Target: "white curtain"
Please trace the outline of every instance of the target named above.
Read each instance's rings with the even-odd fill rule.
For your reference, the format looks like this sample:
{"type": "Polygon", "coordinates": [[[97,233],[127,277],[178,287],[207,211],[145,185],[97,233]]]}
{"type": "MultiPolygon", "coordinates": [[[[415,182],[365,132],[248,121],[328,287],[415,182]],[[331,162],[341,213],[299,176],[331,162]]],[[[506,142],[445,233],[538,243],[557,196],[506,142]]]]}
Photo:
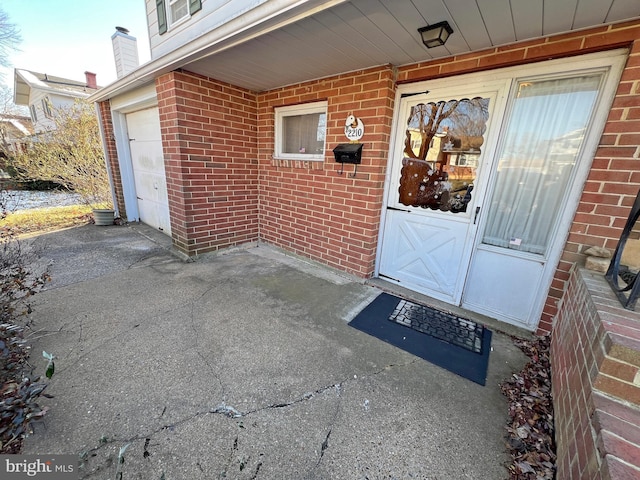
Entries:
{"type": "Polygon", "coordinates": [[[311,114],[287,116],[283,118],[283,153],[322,154],[324,151],[324,135],[326,119],[326,114],[311,114]]]}
{"type": "Polygon", "coordinates": [[[538,254],[545,254],[556,222],[561,212],[567,186],[593,112],[602,76],[598,74],[578,77],[547,80],[519,82],[517,94],[510,113],[498,165],[496,184],[487,214],[487,224],[483,240],[486,244],[538,254]]]}

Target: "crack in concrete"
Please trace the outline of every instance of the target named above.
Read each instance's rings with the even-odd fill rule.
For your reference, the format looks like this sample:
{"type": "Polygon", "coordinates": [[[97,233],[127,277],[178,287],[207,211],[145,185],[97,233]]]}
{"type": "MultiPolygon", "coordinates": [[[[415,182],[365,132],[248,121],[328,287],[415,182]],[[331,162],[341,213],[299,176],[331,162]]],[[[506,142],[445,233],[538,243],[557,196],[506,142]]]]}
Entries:
{"type": "Polygon", "coordinates": [[[322,461],[326,451],[329,447],[329,440],[337,418],[342,406],[341,398],[341,388],[342,384],[337,384],[336,388],[338,400],[335,411],[329,425],[328,431],[324,440],[321,445],[319,457],[314,469],[317,469],[320,465],[322,461]]]}
{"type": "Polygon", "coordinates": [[[225,465],[222,471],[218,476],[218,478],[226,478],[228,472],[231,466],[234,457],[238,450],[238,442],[239,438],[240,437],[236,436],[231,449],[227,458],[226,464],[225,465]]]}
{"type": "Polygon", "coordinates": [[[201,299],[215,288],[211,287],[202,292],[202,293],[197,299],[191,302],[190,309],[190,325],[194,335],[194,350],[198,356],[208,368],[211,374],[217,381],[222,391],[222,398],[226,398],[226,390],[221,378],[217,373],[215,368],[208,360],[200,350],[198,342],[199,337],[195,322],[196,315],[195,314],[195,308],[201,299]]]}
{"type": "MultiPolygon", "coordinates": [[[[150,252],[134,261],[126,266],[126,270],[132,269],[138,265],[151,259],[157,257],[164,256],[164,250],[159,248],[157,249],[152,249],[150,252]]],[[[143,268],[147,265],[142,265],[143,268]]]]}
{"type": "MultiPolygon", "coordinates": [[[[233,463],[233,460],[236,459],[238,463],[239,472],[241,472],[247,468],[251,460],[251,455],[247,456],[242,455],[238,457],[239,449],[239,436],[236,436],[232,447],[227,458],[226,463],[223,470],[218,474],[218,478],[222,479],[226,478],[233,463]]],[[[255,469],[251,477],[251,480],[255,480],[256,479],[263,464],[262,459],[264,457],[264,453],[259,453],[259,458],[257,461],[255,469]]]]}
{"type": "MultiPolygon", "coordinates": [[[[57,369],[56,374],[59,376],[69,369],[75,366],[82,361],[92,353],[97,350],[106,346],[110,343],[127,334],[134,329],[140,326],[139,322],[138,324],[132,325],[126,329],[105,340],[97,345],[93,348],[89,350],[84,351],[75,360],[70,363],[67,363],[62,369],[57,369]]],[[[67,355],[71,353],[75,349],[75,345],[68,353],[67,355]]],[[[78,339],[77,344],[81,343],[81,339],[78,339]]]]}
{"type": "Polygon", "coordinates": [[[331,389],[336,389],[338,396],[344,382],[340,382],[338,383],[323,387],[311,392],[307,392],[301,396],[289,402],[284,402],[274,403],[244,412],[239,411],[233,407],[223,402],[208,413],[220,414],[232,418],[239,418],[244,417],[270,409],[277,409],[286,408],[311,399],[317,395],[321,394],[331,389]]]}
{"type": "MultiPolygon", "coordinates": [[[[128,326],[121,331],[102,341],[89,350],[82,350],[78,357],[70,363],[66,364],[63,368],[57,368],[56,375],[60,376],[68,369],[76,365],[95,351],[108,346],[111,342],[116,341],[125,335],[131,332],[142,325],[145,325],[155,317],[152,315],[141,320],[134,324],[128,326]]],[[[67,353],[67,357],[75,350],[77,345],[81,344],[83,340],[82,336],[83,328],[83,323],[81,317],[79,325],[80,330],[78,338],[75,345],[67,353]]],[[[186,303],[174,307],[166,311],[162,312],[162,315],[167,315],[182,308],[186,305],[190,305],[192,310],[193,317],[193,308],[195,301],[190,304],[186,303]]],[[[213,369],[196,348],[197,353],[210,368],[213,373],[213,369]]],[[[59,334],[67,331],[61,328],[57,331],[50,332],[52,334],[59,334]]],[[[214,373],[214,377],[220,382],[219,378],[214,373]]],[[[209,289],[203,293],[201,297],[204,296],[209,289]]],[[[84,314],[85,321],[88,315],[84,314]]],[[[72,332],[76,329],[72,329],[67,332],[72,332]]],[[[195,332],[195,326],[192,326],[195,332]]],[[[197,343],[197,334],[196,341],[197,343]]]]}
{"type": "MultiPolygon", "coordinates": [[[[215,414],[234,419],[246,417],[266,410],[287,408],[310,400],[332,389],[336,390],[337,396],[341,400],[341,392],[344,384],[373,377],[394,368],[401,368],[415,363],[420,359],[415,359],[409,362],[401,364],[389,364],[376,371],[359,377],[355,375],[351,378],[306,393],[295,399],[288,402],[278,402],[243,412],[223,402],[217,406],[206,411],[199,411],[173,423],[161,426],[150,432],[125,439],[101,439],[100,445],[84,451],[79,454],[80,458],[84,460],[100,451],[104,447],[115,444],[126,444],[141,441],[145,442],[144,453],[148,453],[146,449],[153,436],[165,430],[173,431],[176,427],[200,417],[215,414]]],[[[329,440],[336,420],[341,407],[341,402],[339,401],[332,419],[326,436],[321,444],[319,457],[315,467],[319,466],[329,446],[329,440]]],[[[105,461],[104,467],[99,465],[82,477],[82,479],[88,478],[113,464],[113,460],[110,455],[105,461]]],[[[229,459],[223,473],[228,470],[232,458],[233,452],[238,450],[238,436],[236,436],[229,459]]],[[[255,480],[263,464],[260,460],[252,477],[255,480]]]]}
{"type": "MultiPolygon", "coordinates": [[[[261,468],[263,464],[261,460],[257,463],[256,469],[252,477],[251,476],[251,480],[255,480],[256,479],[261,468]]],[[[261,452],[260,457],[261,457],[265,454],[263,454],[261,452]]]]}
{"type": "Polygon", "coordinates": [[[151,455],[149,451],[148,450],[150,443],[151,439],[152,438],[149,437],[145,438],[145,439],[143,455],[143,458],[147,458],[151,455]]]}
{"type": "Polygon", "coordinates": [[[332,428],[330,428],[324,440],[321,445],[321,449],[320,454],[316,467],[319,466],[325,453],[329,446],[329,438],[331,434],[332,430],[332,428]]]}

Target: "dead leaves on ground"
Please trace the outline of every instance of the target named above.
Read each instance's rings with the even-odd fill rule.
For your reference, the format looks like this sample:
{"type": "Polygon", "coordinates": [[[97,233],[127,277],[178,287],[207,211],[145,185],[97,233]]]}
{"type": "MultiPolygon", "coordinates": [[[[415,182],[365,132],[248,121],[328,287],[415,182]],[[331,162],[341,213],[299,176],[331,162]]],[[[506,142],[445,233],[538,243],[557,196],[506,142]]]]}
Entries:
{"type": "Polygon", "coordinates": [[[507,427],[508,435],[508,445],[513,460],[509,468],[510,480],[549,480],[555,477],[555,466],[556,456],[555,452],[553,407],[551,395],[551,375],[549,355],[550,337],[546,336],[531,340],[514,339],[514,343],[531,359],[520,372],[512,375],[510,379],[501,384],[501,389],[509,402],[510,423],[507,427]]]}

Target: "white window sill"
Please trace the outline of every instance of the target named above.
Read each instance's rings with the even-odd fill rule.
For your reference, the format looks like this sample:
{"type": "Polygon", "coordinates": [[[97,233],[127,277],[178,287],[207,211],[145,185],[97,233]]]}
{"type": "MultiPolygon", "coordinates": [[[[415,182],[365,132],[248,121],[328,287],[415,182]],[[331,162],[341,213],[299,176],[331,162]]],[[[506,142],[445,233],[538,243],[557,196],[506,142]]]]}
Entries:
{"type": "Polygon", "coordinates": [[[299,161],[320,162],[324,162],[326,157],[318,158],[317,157],[311,158],[300,155],[301,156],[281,156],[273,155],[272,158],[273,160],[282,161],[299,161]]]}

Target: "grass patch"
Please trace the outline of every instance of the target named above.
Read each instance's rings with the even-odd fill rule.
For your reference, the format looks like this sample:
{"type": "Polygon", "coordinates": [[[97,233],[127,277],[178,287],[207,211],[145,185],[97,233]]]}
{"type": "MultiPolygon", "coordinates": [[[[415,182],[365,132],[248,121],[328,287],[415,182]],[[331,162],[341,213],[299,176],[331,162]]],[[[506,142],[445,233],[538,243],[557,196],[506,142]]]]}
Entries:
{"type": "Polygon", "coordinates": [[[23,210],[7,214],[6,218],[0,221],[0,228],[5,229],[11,229],[14,234],[19,235],[50,231],[65,228],[86,224],[90,222],[92,209],[88,206],[82,205],[73,205],[71,206],[52,207],[44,208],[23,210]]]}

